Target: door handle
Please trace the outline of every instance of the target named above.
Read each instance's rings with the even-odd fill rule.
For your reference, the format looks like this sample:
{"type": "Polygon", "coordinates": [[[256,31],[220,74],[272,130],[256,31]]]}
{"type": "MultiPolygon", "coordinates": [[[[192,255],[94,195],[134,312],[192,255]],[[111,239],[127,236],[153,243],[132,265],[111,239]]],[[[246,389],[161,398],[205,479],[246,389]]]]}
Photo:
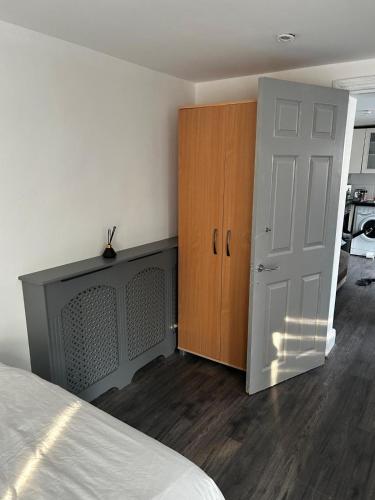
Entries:
{"type": "Polygon", "coordinates": [[[213,254],[216,255],[217,255],[217,232],[218,232],[217,228],[214,228],[212,238],[212,246],[213,254]]]}
{"type": "Polygon", "coordinates": [[[230,247],[231,239],[231,230],[229,230],[227,231],[226,244],[226,254],[229,258],[231,255],[231,251],[230,247]]]}
{"type": "Polygon", "coordinates": [[[269,271],[274,271],[280,269],[280,266],[277,266],[267,267],[262,264],[259,264],[256,269],[258,272],[269,271]]]}

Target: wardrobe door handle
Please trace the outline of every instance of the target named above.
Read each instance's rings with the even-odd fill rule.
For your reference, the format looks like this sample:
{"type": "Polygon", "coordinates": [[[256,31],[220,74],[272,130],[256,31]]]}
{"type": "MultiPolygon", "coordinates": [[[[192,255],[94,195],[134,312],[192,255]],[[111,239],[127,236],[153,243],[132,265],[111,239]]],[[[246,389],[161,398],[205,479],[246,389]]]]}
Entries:
{"type": "Polygon", "coordinates": [[[217,255],[217,232],[219,231],[215,228],[213,231],[212,242],[213,255],[217,255]]]}
{"type": "Polygon", "coordinates": [[[227,231],[226,246],[226,254],[229,258],[231,255],[231,251],[230,247],[231,239],[231,230],[229,230],[227,231]]]}

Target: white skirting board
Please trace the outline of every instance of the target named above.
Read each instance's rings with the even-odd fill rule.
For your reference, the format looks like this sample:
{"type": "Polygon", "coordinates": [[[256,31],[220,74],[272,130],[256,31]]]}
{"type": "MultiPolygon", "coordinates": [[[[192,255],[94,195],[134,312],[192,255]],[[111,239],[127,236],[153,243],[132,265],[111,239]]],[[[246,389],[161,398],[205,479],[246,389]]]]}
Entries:
{"type": "Polygon", "coordinates": [[[331,328],[329,332],[328,332],[326,344],[325,356],[328,357],[335,344],[336,334],[336,330],[333,328],[331,328]]]}

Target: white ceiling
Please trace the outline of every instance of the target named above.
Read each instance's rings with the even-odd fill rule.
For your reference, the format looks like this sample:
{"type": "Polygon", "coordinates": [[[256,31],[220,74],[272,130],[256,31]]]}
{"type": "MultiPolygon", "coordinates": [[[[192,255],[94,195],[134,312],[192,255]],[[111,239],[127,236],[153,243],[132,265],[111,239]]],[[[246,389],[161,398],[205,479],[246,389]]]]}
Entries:
{"type": "Polygon", "coordinates": [[[375,56],[375,0],[362,0],[358,2],[351,0],[189,0],[0,0],[0,19],[69,41],[154,69],[193,81],[201,81],[358,59],[363,59],[375,56]],[[278,32],[295,32],[298,38],[291,44],[280,44],[274,39],[278,32]]]}
{"type": "Polygon", "coordinates": [[[375,126],[375,88],[373,93],[353,95],[357,100],[357,105],[355,123],[356,126],[362,126],[360,125],[371,126],[375,126]],[[363,111],[365,110],[369,110],[373,112],[370,114],[364,114],[363,111]]]}

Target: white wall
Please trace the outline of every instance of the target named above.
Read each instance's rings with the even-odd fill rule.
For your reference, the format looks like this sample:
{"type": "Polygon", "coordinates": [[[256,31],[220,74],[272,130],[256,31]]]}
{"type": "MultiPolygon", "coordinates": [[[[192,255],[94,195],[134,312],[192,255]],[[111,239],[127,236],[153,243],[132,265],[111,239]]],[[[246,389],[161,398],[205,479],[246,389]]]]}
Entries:
{"type": "Polygon", "coordinates": [[[361,173],[357,174],[349,174],[348,184],[352,184],[352,193],[354,193],[355,189],[364,188],[368,190],[367,196],[370,200],[375,198],[375,174],[370,174],[366,173],[362,174],[361,173]]]}
{"type": "Polygon", "coordinates": [[[108,226],[118,224],[118,232],[114,242],[116,248],[120,249],[176,235],[177,127],[177,107],[194,101],[194,84],[168,76],[65,42],[5,23],[0,22],[0,255],[1,269],[0,292],[0,361],[26,368],[30,366],[21,285],[17,279],[19,275],[97,255],[102,250],[108,226]]]}
{"type": "Polygon", "coordinates": [[[196,103],[206,103],[257,98],[258,80],[260,76],[265,76],[305,83],[327,86],[331,86],[333,80],[375,74],[375,59],[366,60],[295,69],[259,75],[255,75],[198,83],[196,86],[196,103]]]}

